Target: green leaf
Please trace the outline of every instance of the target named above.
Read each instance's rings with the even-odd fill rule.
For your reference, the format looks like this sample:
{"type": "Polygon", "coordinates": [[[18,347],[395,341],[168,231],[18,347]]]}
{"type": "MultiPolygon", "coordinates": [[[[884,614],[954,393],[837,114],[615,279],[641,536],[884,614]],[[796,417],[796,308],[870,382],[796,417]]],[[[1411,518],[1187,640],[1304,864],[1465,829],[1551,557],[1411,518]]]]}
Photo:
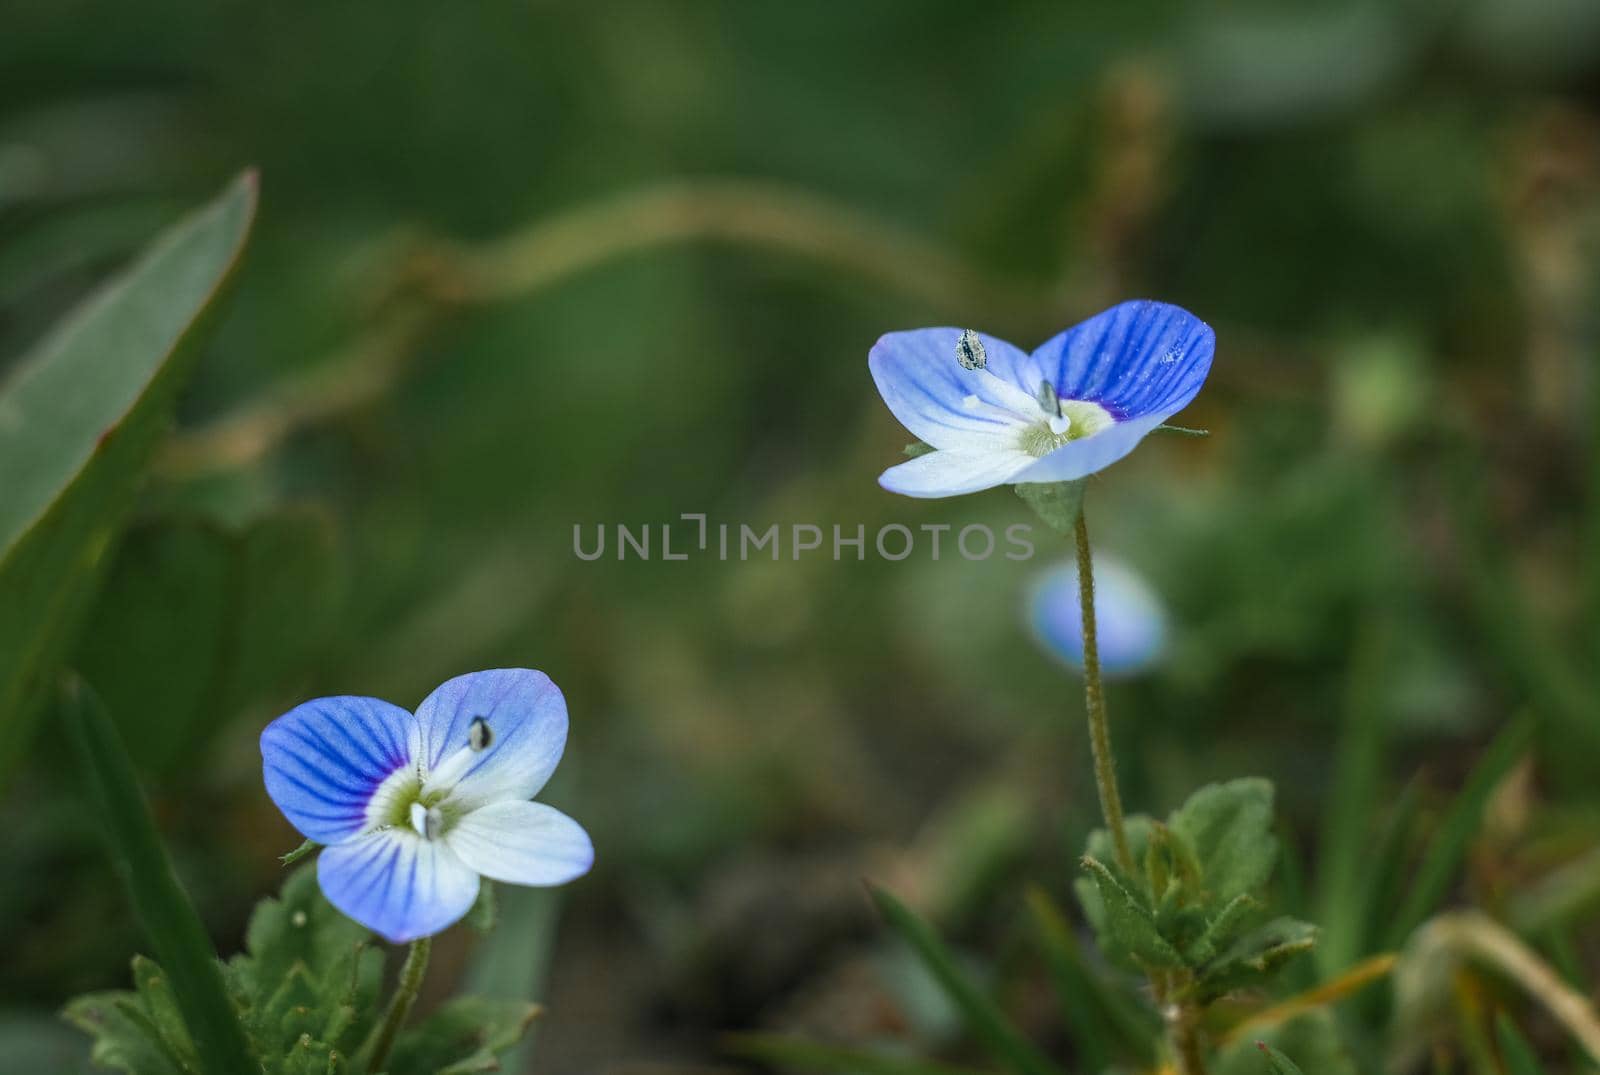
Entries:
{"type": "Polygon", "coordinates": [[[1443,821],[1436,828],[1399,911],[1391,917],[1386,939],[1386,947],[1399,948],[1409,934],[1436,910],[1448,892],[1455,875],[1479,826],[1488,800],[1514,765],[1528,750],[1536,730],[1536,721],[1530,716],[1522,716],[1498,735],[1470,774],[1443,821]]]}
{"type": "Polygon", "coordinates": [[[1047,526],[1064,536],[1073,535],[1081,511],[1086,483],[1082,480],[1047,483],[1020,483],[1013,486],[1018,495],[1040,518],[1047,526]]]}
{"type": "Polygon", "coordinates": [[[464,921],[469,927],[481,934],[489,934],[494,928],[498,918],[498,909],[495,884],[490,880],[485,878],[481,881],[478,894],[464,921]]]}
{"type": "Polygon", "coordinates": [[[246,951],[230,960],[228,971],[235,999],[262,1054],[289,1064],[303,1064],[308,1056],[326,1057],[336,1052],[342,1061],[355,1051],[378,1016],[383,952],[372,944],[371,932],[334,909],[320,892],[313,863],[291,872],[278,898],[260,901],[246,930],[246,951]]]}
{"type": "Polygon", "coordinates": [[[1005,1069],[1018,1075],[1061,1075],[1060,1070],[1048,1060],[1015,1028],[991,999],[971,981],[958,965],[954,957],[931,927],[885,890],[871,886],[870,893],[880,912],[891,926],[912,949],[958,1010],[967,1029],[1005,1069]]]}
{"type": "Polygon", "coordinates": [[[985,1075],[972,1069],[953,1067],[916,1058],[900,1056],[880,1051],[834,1046],[779,1035],[759,1034],[737,1034],[725,1039],[723,1049],[728,1054],[780,1067],[809,1072],[832,1073],[839,1075],[985,1075]]]}
{"type": "Polygon", "coordinates": [[[1093,857],[1085,856],[1080,862],[1094,879],[1104,912],[1105,930],[1115,946],[1141,963],[1156,967],[1176,967],[1185,965],[1181,955],[1159,932],[1151,909],[1105,865],[1093,857]]]}
{"type": "Polygon", "coordinates": [[[23,749],[34,718],[54,687],[55,673],[102,574],[151,452],[170,420],[174,398],[195,360],[197,343],[239,261],[256,207],[256,181],[248,174],[234,183],[218,200],[170,230],[134,266],[82,304],[26,357],[0,390],[0,558],[0,778],[9,771],[23,749]]]}
{"type": "Polygon", "coordinates": [[[909,458],[916,458],[930,453],[937,450],[932,446],[920,441],[907,444],[902,453],[909,458]]]}
{"type": "Polygon", "coordinates": [[[1496,1036],[1500,1055],[1503,1061],[1506,1075],[1544,1075],[1544,1068],[1536,1053],[1506,1011],[1499,1011],[1496,1020],[1496,1036]]]}
{"type": "Polygon", "coordinates": [[[501,1070],[497,1058],[520,1040],[541,1012],[537,1005],[521,1001],[462,996],[447,1002],[421,1023],[402,1032],[397,1040],[386,1070],[391,1075],[461,1075],[501,1070]]]}
{"type": "MultiPolygon", "coordinates": [[[[555,942],[564,890],[509,886],[496,888],[497,921],[492,941],[480,942],[475,948],[466,975],[465,991],[470,994],[531,1002],[542,993],[555,942]]],[[[500,1058],[508,1071],[527,1071],[538,1027],[528,1032],[520,1044],[500,1058]]]]}
{"type": "Polygon", "coordinates": [[[1300,1068],[1281,1052],[1264,1042],[1257,1041],[1256,1045],[1263,1053],[1266,1063],[1266,1070],[1274,1075],[1303,1075],[1300,1068]]]}
{"type": "Polygon", "coordinates": [[[1236,989],[1261,984],[1285,962],[1294,956],[1310,950],[1316,942],[1317,927],[1305,922],[1286,917],[1276,919],[1239,938],[1203,969],[1198,985],[1202,997],[1209,1000],[1236,989]]]}
{"type": "Polygon", "coordinates": [[[1205,888],[1212,903],[1225,903],[1240,895],[1256,895],[1270,877],[1277,855],[1277,843],[1273,830],[1273,788],[1269,781],[1258,778],[1247,778],[1205,786],[1193,794],[1169,819],[1169,827],[1188,842],[1200,864],[1205,888]]]}
{"type": "Polygon", "coordinates": [[[1156,1058],[1154,1044],[1161,1039],[1162,1027],[1156,1014],[1131,994],[1104,978],[1103,974],[1087,962],[1072,929],[1059,907],[1041,888],[1030,887],[1025,897],[1060,1001],[1061,1015],[1085,1070],[1100,1071],[1111,1065],[1113,1045],[1138,1060],[1141,1066],[1149,1066],[1156,1058]]]}
{"type": "Polygon", "coordinates": [[[90,795],[108,839],[110,852],[129,894],[136,914],[170,979],[172,993],[204,1070],[241,1073],[254,1069],[243,1030],[231,1004],[214,950],[188,897],[175,876],[116,730],[92,694],[75,680],[64,689],[61,708],[62,718],[85,773],[90,795]]]}
{"type": "MultiPolygon", "coordinates": [[[[1312,1011],[1263,1032],[1257,1037],[1246,1037],[1220,1050],[1212,1075],[1261,1075],[1265,1063],[1270,1064],[1272,1053],[1263,1054],[1262,1043],[1283,1059],[1290,1056],[1312,1075],[1361,1075],[1337,1033],[1335,1021],[1327,1011],[1312,1011]]],[[[1281,1070],[1269,1067],[1268,1072],[1281,1070]]],[[[1297,1070],[1292,1065],[1285,1070],[1297,1070]]]]}
{"type": "Polygon", "coordinates": [[[92,1037],[91,1060],[97,1065],[137,1075],[186,1075],[193,1070],[170,1051],[154,1021],[145,1011],[137,994],[123,991],[84,994],[72,1000],[61,1013],[66,1020],[92,1037]]]}
{"type": "Polygon", "coordinates": [[[184,774],[242,707],[267,691],[279,691],[316,657],[326,637],[338,589],[332,524],[325,512],[299,508],[273,514],[236,529],[196,518],[134,525],[122,543],[91,615],[95,627],[77,643],[73,666],[96,687],[127,737],[141,771],[184,774]]]}

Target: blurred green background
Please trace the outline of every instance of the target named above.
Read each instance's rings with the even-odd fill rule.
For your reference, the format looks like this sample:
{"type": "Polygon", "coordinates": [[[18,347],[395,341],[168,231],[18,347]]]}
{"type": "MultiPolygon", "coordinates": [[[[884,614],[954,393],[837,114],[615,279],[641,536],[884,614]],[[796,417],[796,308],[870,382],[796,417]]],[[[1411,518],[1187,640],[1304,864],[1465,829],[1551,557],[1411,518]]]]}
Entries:
{"type": "MultiPolygon", "coordinates": [[[[254,738],[268,719],[307,696],[365,692],[411,706],[445,677],[486,666],[537,666],[567,692],[573,740],[551,799],[590,827],[600,854],[595,874],[560,894],[508,894],[504,942],[487,952],[459,929],[444,944],[432,984],[534,992],[550,1009],[531,1056],[546,1072],[742,1070],[718,1049],[724,1031],[758,1028],[938,1048],[951,1029],[884,937],[858,879],[888,883],[986,961],[1042,1038],[1059,1035],[1012,931],[1024,880],[1066,893],[1094,808],[1077,682],[1028,638],[1020,606],[1028,580],[1066,553],[1041,538],[1037,560],[578,561],[573,524],[663,524],[691,511],[737,525],[1029,522],[1008,490],[937,503],[892,498],[873,481],[909,439],[876,398],[864,356],[882,331],[967,323],[1029,346],[1121,297],[1180,302],[1217,328],[1217,364],[1184,424],[1212,429],[1210,439],[1157,438],[1091,483],[1087,511],[1097,543],[1139,566],[1170,605],[1174,645],[1158,670],[1112,689],[1111,711],[1131,803],[1164,815],[1199,781],[1254,773],[1276,779],[1291,849],[1286,886],[1312,887],[1341,727],[1380,728],[1373,823],[1407,785],[1419,802],[1403,844],[1420,848],[1487,740],[1524,709],[1541,719],[1536,761],[1496,793],[1455,896],[1491,906],[1600,838],[1592,736],[1600,731],[1600,519],[1595,352],[1600,171],[1600,7],[1587,0],[1399,0],[1383,2],[685,4],[92,2],[8,0],[0,34],[0,361],[10,364],[98,281],[245,165],[261,168],[262,214],[238,292],[191,385],[74,656],[127,731],[182,873],[225,952],[297,838],[262,792],[254,738]]],[[[0,1039],[69,1071],[82,1047],[51,1015],[72,992],[123,984],[137,936],[47,723],[2,793],[0,1039]]],[[[1600,934],[1579,922],[1562,946],[1579,968],[1600,934]]]]}

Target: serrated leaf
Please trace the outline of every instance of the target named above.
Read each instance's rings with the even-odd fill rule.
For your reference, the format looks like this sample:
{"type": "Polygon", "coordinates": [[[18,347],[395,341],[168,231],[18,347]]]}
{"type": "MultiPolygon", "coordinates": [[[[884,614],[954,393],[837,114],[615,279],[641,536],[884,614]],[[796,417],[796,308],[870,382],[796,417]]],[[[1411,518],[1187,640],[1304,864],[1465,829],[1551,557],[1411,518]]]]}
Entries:
{"type": "Polygon", "coordinates": [[[1064,482],[1027,482],[1014,485],[1015,492],[1039,517],[1051,529],[1064,536],[1073,534],[1082,511],[1085,483],[1082,479],[1064,482]]]}
{"type": "Polygon", "coordinates": [[[969,1033],[1007,1070],[1018,1075],[1061,1075],[1060,1071],[1021,1034],[993,1001],[971,981],[932,927],[884,889],[870,887],[872,898],[885,919],[911,948],[953,1003],[969,1033]]]}
{"type": "Polygon", "coordinates": [[[1158,929],[1151,909],[1099,860],[1086,855],[1081,863],[1094,879],[1103,911],[1106,932],[1113,944],[1143,964],[1155,967],[1177,967],[1185,965],[1181,955],[1162,935],[1158,929]]]}
{"type": "Polygon", "coordinates": [[[519,1042],[540,1012],[540,1006],[522,1001],[463,996],[447,1002],[421,1023],[404,1031],[398,1038],[386,1069],[389,1075],[460,1075],[499,1070],[497,1057],[519,1042]]]}
{"type": "Polygon", "coordinates": [[[144,1012],[136,994],[128,992],[102,992],[79,996],[71,1001],[61,1013],[66,1020],[92,1037],[91,1059],[95,1064],[136,1075],[187,1075],[181,1062],[171,1054],[154,1022],[144,1012]]]}
{"type": "Polygon", "coordinates": [[[0,390],[0,565],[0,780],[9,771],[24,747],[36,714],[55,686],[55,674],[108,561],[106,553],[120,531],[153,448],[169,422],[175,397],[196,358],[196,345],[238,263],[256,208],[256,180],[248,175],[235,182],[217,201],[173,227],[131,268],[83,303],[24,359],[0,390]]]}
{"type": "Polygon", "coordinates": [[[132,962],[132,973],[139,1005],[145,1016],[149,1018],[169,1055],[179,1058],[186,1067],[198,1067],[193,1046],[169,982],[158,964],[144,956],[135,956],[132,962]]]}
{"type": "Polygon", "coordinates": [[[1262,984],[1278,967],[1294,956],[1310,950],[1315,944],[1317,928],[1309,923],[1286,917],[1276,919],[1241,937],[1204,968],[1198,984],[1202,996],[1209,999],[1248,985],[1262,984]]]}
{"type": "Polygon", "coordinates": [[[1208,962],[1233,942],[1253,911],[1259,906],[1252,896],[1241,893],[1231,901],[1210,921],[1205,931],[1188,953],[1192,961],[1199,963],[1208,962]]]}
{"type": "Polygon", "coordinates": [[[1277,855],[1277,843],[1273,831],[1273,789],[1270,782],[1259,778],[1247,778],[1205,786],[1193,794],[1169,819],[1169,826],[1189,843],[1201,868],[1204,886],[1212,902],[1221,905],[1242,894],[1256,895],[1270,877],[1277,855]]]}

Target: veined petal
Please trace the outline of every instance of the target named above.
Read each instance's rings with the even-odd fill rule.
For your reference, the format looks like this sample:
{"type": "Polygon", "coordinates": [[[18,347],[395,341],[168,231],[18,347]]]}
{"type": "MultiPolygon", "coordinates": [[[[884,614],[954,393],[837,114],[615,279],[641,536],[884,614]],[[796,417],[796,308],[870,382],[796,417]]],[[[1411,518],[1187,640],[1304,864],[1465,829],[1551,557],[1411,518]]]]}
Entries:
{"type": "Polygon", "coordinates": [[[355,835],[367,827],[366,807],[383,780],[411,763],[415,742],[415,722],[410,712],[375,698],[340,696],[319,699],[301,704],[270,723],[260,737],[264,782],[269,795],[292,824],[307,838],[332,845],[355,835]]]}
{"type": "Polygon", "coordinates": [[[1098,432],[1063,445],[1032,461],[1030,466],[1015,477],[1016,482],[1059,482],[1079,479],[1105,468],[1133,451],[1144,438],[1165,420],[1162,414],[1126,421],[1120,421],[1098,432]]]}
{"type": "Polygon", "coordinates": [[[589,872],[595,855],[589,836],[578,823],[559,811],[542,803],[500,800],[466,814],[445,834],[444,841],[465,864],[485,877],[510,883],[535,886],[560,885],[589,872]]]}
{"type": "Polygon", "coordinates": [[[468,761],[450,793],[451,803],[468,810],[499,799],[527,800],[539,791],[553,773],[564,751],[568,725],[567,707],[560,691],[545,673],[527,669],[499,669],[468,674],[446,681],[422,702],[416,713],[423,737],[423,757],[429,770],[437,769],[446,759],[468,748],[471,723],[480,716],[488,723],[489,746],[468,761]]]}
{"type": "Polygon", "coordinates": [[[880,485],[888,491],[915,497],[932,498],[957,495],[989,488],[1016,480],[1018,475],[1043,461],[1017,448],[987,450],[973,449],[935,450],[887,469],[879,478],[880,485]]]}
{"type": "Polygon", "coordinates": [[[374,831],[349,842],[323,849],[318,861],[318,880],[327,899],[344,914],[397,944],[440,932],[464,916],[477,897],[480,877],[441,841],[430,841],[408,828],[398,826],[374,831]]]}
{"type": "Polygon", "coordinates": [[[988,371],[967,370],[957,361],[956,346],[963,330],[945,327],[890,333],[880,338],[869,353],[869,368],[881,395],[895,417],[914,435],[937,449],[988,448],[1016,444],[1016,430],[1040,409],[1031,389],[1026,391],[1001,373],[1031,362],[1029,356],[1004,340],[978,333],[988,356],[988,371]]]}
{"type": "Polygon", "coordinates": [[[1132,300],[1113,307],[1055,336],[1033,352],[1033,361],[1055,385],[1061,398],[1088,400],[1101,404],[1122,421],[1157,415],[1159,424],[1185,407],[1198,392],[1210,370],[1216,339],[1210,327],[1179,306],[1148,300],[1132,300]]]}

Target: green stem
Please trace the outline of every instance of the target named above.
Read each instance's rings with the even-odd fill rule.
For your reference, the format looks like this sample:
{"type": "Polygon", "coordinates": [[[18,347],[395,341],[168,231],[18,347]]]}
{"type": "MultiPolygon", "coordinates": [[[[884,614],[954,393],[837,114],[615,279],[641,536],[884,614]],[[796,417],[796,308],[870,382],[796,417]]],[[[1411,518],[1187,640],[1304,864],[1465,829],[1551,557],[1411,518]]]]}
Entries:
{"type": "Polygon", "coordinates": [[[428,964],[431,946],[431,937],[424,937],[412,942],[387,1012],[382,1023],[375,1031],[370,1046],[370,1057],[365,1069],[370,1073],[381,1072],[395,1041],[417,997],[428,964]]]}
{"type": "Polygon", "coordinates": [[[1206,1075],[1207,1070],[1198,1025],[1198,1014],[1191,1002],[1181,1002],[1168,1025],[1169,1038],[1180,1075],[1206,1075]]]}
{"type": "Polygon", "coordinates": [[[1075,522],[1076,549],[1083,636],[1083,660],[1085,679],[1085,699],[1096,782],[1103,816],[1112,837],[1119,867],[1130,877],[1136,875],[1134,860],[1126,833],[1109,732],[1098,651],[1092,559],[1084,514],[1080,509],[1075,522]]]}

